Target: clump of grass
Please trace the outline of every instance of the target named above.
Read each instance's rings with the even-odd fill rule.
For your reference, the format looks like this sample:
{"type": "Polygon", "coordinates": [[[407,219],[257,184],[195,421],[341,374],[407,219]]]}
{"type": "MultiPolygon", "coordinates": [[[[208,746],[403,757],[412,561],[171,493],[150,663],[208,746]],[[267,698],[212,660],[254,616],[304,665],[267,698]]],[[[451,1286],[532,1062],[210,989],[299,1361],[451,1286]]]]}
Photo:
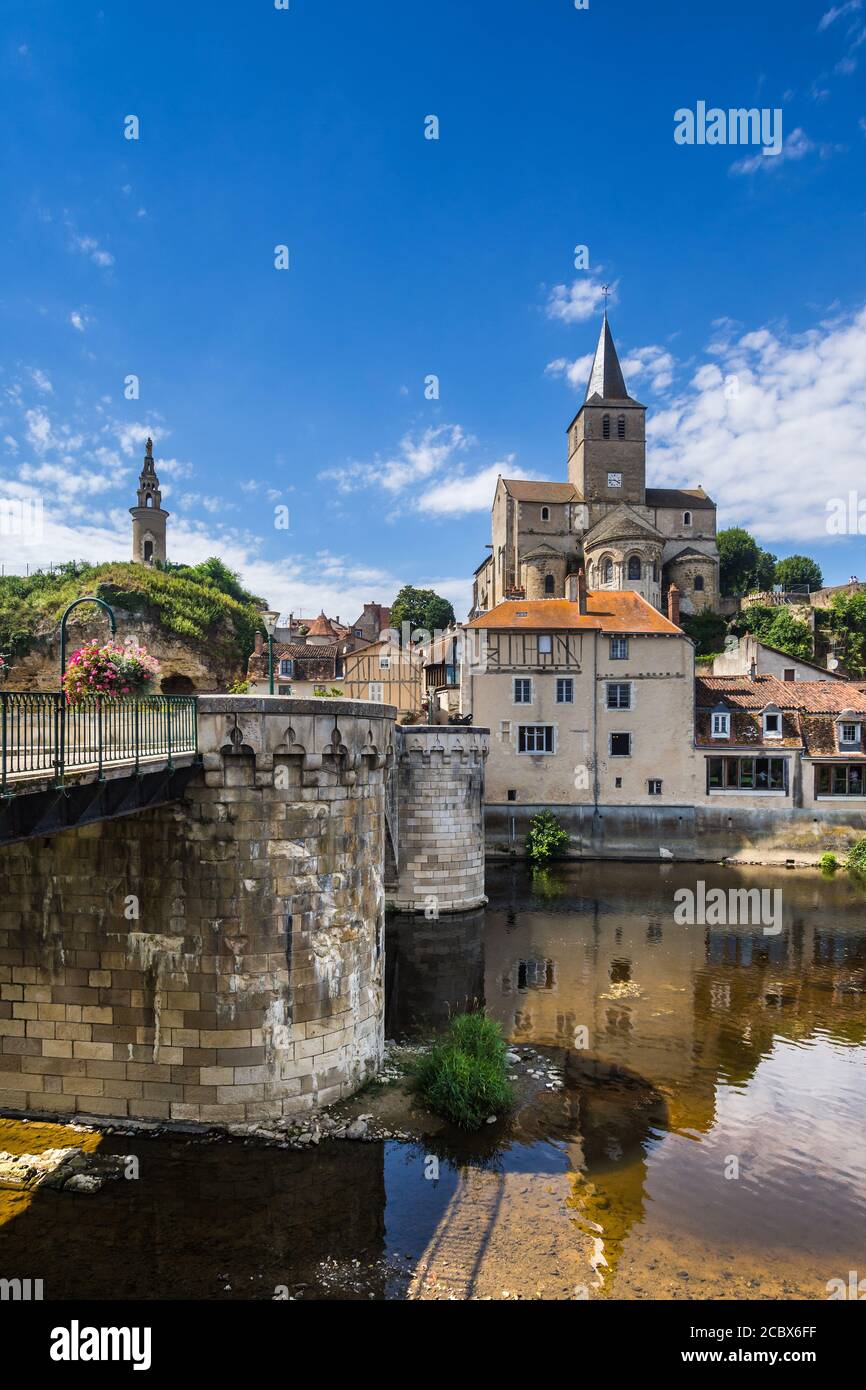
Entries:
{"type": "Polygon", "coordinates": [[[848,871],[866,879],[866,836],[864,836],[850,849],[845,867],[848,871]]]}
{"type": "Polygon", "coordinates": [[[416,1070],[416,1087],[427,1107],[463,1129],[476,1130],[492,1115],[499,1115],[513,1107],[513,1093],[507,1079],[507,1045],[498,1024],[478,1012],[455,1016],[445,1036],[418,1062],[416,1070]]]}
{"type": "Polygon", "coordinates": [[[830,876],[836,872],[840,866],[837,856],[831,852],[825,852],[821,857],[819,863],[822,874],[830,876]]]}

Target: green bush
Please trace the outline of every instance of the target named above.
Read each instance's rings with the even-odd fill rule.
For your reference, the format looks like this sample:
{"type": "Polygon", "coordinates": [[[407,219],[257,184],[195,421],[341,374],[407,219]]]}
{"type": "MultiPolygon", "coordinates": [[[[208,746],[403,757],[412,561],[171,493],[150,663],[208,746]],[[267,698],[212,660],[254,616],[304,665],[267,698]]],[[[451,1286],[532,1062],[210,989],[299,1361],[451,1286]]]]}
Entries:
{"type": "Polygon", "coordinates": [[[532,817],[526,840],[526,857],[536,863],[543,863],[564,853],[569,843],[569,834],[550,810],[538,813],[532,817]]]}
{"type": "Polygon", "coordinates": [[[839,862],[836,855],[831,852],[826,852],[821,856],[820,863],[820,867],[823,874],[832,875],[839,867],[839,862]]]}
{"type": "Polygon", "coordinates": [[[513,1106],[513,1093],[507,1079],[507,1046],[498,1024],[478,1012],[454,1017],[447,1033],[417,1065],[416,1084],[418,1092],[428,1108],[460,1127],[469,1130],[478,1129],[492,1115],[501,1115],[513,1106]]]}
{"type": "Polygon", "coordinates": [[[846,868],[851,872],[866,878],[866,836],[864,836],[853,846],[849,853],[846,863],[846,868]]]}

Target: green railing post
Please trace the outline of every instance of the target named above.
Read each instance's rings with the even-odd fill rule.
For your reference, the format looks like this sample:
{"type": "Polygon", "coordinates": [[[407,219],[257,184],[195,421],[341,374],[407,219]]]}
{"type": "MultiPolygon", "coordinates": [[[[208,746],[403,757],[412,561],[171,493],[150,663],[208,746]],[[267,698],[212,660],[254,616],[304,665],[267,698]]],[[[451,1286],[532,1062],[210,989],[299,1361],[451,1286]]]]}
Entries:
{"type": "Polygon", "coordinates": [[[167,741],[168,763],[168,772],[173,771],[172,754],[172,731],[171,724],[172,706],[171,697],[168,697],[166,710],[167,714],[167,741]]]}
{"type": "Polygon", "coordinates": [[[7,781],[7,698],[5,692],[0,692],[0,704],[2,704],[2,730],[0,730],[0,743],[2,743],[2,790],[5,794],[7,781]]]}
{"type": "Polygon", "coordinates": [[[98,750],[98,780],[103,780],[103,722],[102,701],[99,697],[97,700],[97,728],[98,750]]]}
{"type": "Polygon", "coordinates": [[[139,775],[140,768],[139,720],[140,704],[140,696],[136,695],[134,703],[134,733],[135,755],[135,767],[136,775],[139,775]]]}

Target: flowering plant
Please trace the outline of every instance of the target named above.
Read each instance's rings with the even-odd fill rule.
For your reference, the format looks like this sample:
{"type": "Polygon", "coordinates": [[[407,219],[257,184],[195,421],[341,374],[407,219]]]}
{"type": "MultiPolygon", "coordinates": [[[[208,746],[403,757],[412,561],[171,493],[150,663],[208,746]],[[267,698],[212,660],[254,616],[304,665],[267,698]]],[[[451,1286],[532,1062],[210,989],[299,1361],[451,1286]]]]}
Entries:
{"type": "Polygon", "coordinates": [[[96,639],[72,653],[63,677],[63,686],[68,704],[75,704],[94,696],[113,698],[142,692],[159,672],[159,663],[142,648],[131,645],[106,644],[101,646],[96,639]]]}

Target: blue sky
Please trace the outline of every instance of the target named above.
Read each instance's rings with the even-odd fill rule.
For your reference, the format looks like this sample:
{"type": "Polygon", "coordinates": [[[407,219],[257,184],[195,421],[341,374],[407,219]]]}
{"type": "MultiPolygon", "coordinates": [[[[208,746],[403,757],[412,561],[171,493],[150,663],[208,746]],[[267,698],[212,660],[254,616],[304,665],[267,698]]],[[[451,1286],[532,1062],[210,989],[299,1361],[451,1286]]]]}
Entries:
{"type": "Polygon", "coordinates": [[[129,557],[129,521],[144,436],[151,430],[169,511],[169,558],[194,560],[218,552],[276,607],[353,616],[363,600],[388,601],[403,581],[435,585],[466,612],[471,572],[484,556],[495,475],[565,478],[565,429],[579,405],[598,329],[601,282],[612,284],[611,320],[630,391],[650,407],[650,482],[705,486],[719,503],[721,524],[746,524],[777,554],[807,550],[835,583],[865,570],[862,535],[827,536],[827,504],[858,489],[866,510],[866,11],[861,0],[736,0],[723,6],[574,0],[293,0],[284,12],[269,0],[105,3],[6,0],[0,45],[3,162],[0,303],[0,496],[43,498],[44,537],[0,536],[6,572],[53,559],[129,557]],[[750,148],[675,144],[674,112],[703,100],[710,106],[781,108],[785,145],[775,159],[750,148]],[[274,269],[274,246],[289,246],[290,270],[274,269]],[[126,375],[140,377],[140,399],[123,399],[126,375]],[[289,532],[274,527],[274,507],[289,505],[289,532]],[[439,141],[423,138],[427,115],[440,118],[439,141]],[[574,269],[574,246],[589,247],[589,269],[574,269]],[[425,378],[439,376],[440,399],[425,400],[425,378]],[[124,139],[126,116],[139,117],[140,139],[124,139]]]}

